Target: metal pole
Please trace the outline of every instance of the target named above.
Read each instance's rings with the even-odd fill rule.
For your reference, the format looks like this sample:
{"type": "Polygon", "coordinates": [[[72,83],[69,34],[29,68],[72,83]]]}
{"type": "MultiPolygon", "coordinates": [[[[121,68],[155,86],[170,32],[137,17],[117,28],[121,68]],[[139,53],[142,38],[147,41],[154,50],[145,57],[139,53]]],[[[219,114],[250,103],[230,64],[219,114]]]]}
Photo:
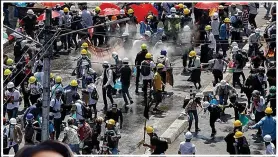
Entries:
{"type": "Polygon", "coordinates": [[[30,37],[27,36],[19,32],[18,32],[15,30],[5,25],[3,25],[4,27],[8,29],[14,33],[15,33],[30,40],[33,42],[36,42],[34,43],[41,45],[39,46],[44,46],[42,44],[35,40],[30,37]]]}
{"type": "MultiPolygon", "coordinates": [[[[52,49],[51,48],[47,50],[46,50],[45,54],[43,57],[43,69],[44,73],[43,80],[43,95],[42,114],[42,141],[45,141],[49,139],[49,113],[50,95],[50,57],[52,49]]],[[[46,47],[50,46],[50,43],[46,43],[50,40],[51,36],[51,31],[50,33],[51,25],[52,11],[51,9],[47,9],[45,14],[46,18],[45,23],[45,43],[43,44],[48,44],[46,47]]]]}

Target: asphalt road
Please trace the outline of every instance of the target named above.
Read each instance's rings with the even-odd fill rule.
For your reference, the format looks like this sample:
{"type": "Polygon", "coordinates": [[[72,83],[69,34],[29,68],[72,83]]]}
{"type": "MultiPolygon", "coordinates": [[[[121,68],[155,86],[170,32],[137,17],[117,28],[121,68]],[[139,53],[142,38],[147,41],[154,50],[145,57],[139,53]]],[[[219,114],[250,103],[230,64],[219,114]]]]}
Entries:
{"type": "MultiPolygon", "coordinates": [[[[159,136],[165,131],[178,116],[182,110],[183,100],[189,93],[190,88],[193,84],[187,81],[188,77],[180,75],[182,68],[182,63],[180,59],[172,58],[174,66],[179,67],[174,69],[174,76],[175,82],[174,87],[167,86],[166,90],[174,95],[165,98],[159,108],[165,112],[161,115],[151,115],[150,120],[147,121],[147,125],[153,125],[159,136]]],[[[141,149],[137,148],[137,143],[143,139],[145,117],[143,117],[144,106],[142,106],[143,98],[141,94],[138,96],[134,94],[135,89],[134,82],[130,88],[131,95],[135,103],[129,107],[133,108],[128,113],[124,113],[124,124],[121,133],[122,137],[119,144],[120,154],[144,154],[144,150],[141,146],[141,149]]],[[[198,151],[198,154],[206,154],[216,152],[216,150],[221,154],[225,154],[225,146],[223,143],[223,138],[228,132],[231,121],[229,121],[229,125],[225,124],[217,125],[218,132],[217,137],[218,142],[209,144],[210,148],[204,142],[210,134],[210,127],[206,118],[200,118],[200,125],[201,131],[198,138],[195,139],[198,151]],[[211,149],[215,149],[212,152],[211,149]]],[[[63,79],[63,84],[66,85],[74,78],[71,74],[76,63],[77,62],[73,60],[79,56],[79,54],[72,52],[70,56],[62,55],[59,58],[55,59],[51,62],[51,66],[52,72],[56,75],[60,75],[63,79]]],[[[213,77],[211,73],[203,72],[201,78],[202,90],[212,82],[213,77]]],[[[179,142],[183,141],[183,135],[180,135],[174,143],[170,145],[167,154],[176,154],[179,142]]],[[[99,104],[97,104],[98,114],[103,117],[101,110],[103,106],[101,87],[99,84],[98,89],[100,96],[99,104]]],[[[257,17],[257,22],[260,26],[266,22],[262,18],[265,12],[263,8],[260,8],[260,13],[257,17]]],[[[134,52],[127,54],[128,53],[119,54],[121,57],[126,56],[131,56],[130,58],[134,59],[134,52]]],[[[124,104],[122,98],[114,98],[120,107],[124,104]]],[[[101,62],[104,60],[111,60],[111,56],[104,59],[93,58],[93,61],[101,62]]],[[[93,64],[93,67],[100,68],[101,64],[93,64]]],[[[23,110],[23,105],[21,105],[19,110],[23,110]]],[[[11,150],[9,154],[13,154],[13,150],[11,150]]],[[[145,141],[149,141],[148,136],[145,141]]],[[[230,113],[229,109],[226,113],[230,113]]],[[[23,143],[19,146],[22,147],[23,143]]],[[[193,125],[192,131],[194,129],[193,125]]]]}

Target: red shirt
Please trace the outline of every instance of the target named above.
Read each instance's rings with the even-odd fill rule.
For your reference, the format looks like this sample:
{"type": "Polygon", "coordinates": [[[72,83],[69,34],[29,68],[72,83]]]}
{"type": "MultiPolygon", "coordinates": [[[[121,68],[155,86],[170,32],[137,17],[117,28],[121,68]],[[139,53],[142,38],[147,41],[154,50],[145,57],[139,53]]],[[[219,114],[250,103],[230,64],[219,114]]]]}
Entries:
{"type": "Polygon", "coordinates": [[[85,122],[85,125],[81,126],[83,127],[80,127],[78,131],[79,137],[81,141],[84,140],[85,136],[87,139],[87,137],[91,137],[92,133],[91,129],[88,123],[85,122]]]}

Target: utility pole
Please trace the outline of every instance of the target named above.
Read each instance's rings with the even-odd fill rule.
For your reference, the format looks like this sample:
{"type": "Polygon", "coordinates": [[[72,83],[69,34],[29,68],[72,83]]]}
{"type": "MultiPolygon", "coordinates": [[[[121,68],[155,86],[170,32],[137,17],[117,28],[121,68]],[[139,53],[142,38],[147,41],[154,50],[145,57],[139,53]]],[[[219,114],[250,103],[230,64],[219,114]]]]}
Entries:
{"type": "Polygon", "coordinates": [[[43,95],[42,114],[42,141],[45,141],[49,139],[49,115],[50,95],[50,57],[52,53],[52,48],[46,49],[50,46],[51,42],[47,43],[51,38],[51,28],[52,10],[48,8],[47,7],[45,14],[45,28],[44,33],[45,41],[44,45],[45,45],[44,49],[45,55],[43,57],[43,69],[44,73],[43,80],[43,95]],[[45,52],[46,51],[47,49],[47,52],[45,52]]]}

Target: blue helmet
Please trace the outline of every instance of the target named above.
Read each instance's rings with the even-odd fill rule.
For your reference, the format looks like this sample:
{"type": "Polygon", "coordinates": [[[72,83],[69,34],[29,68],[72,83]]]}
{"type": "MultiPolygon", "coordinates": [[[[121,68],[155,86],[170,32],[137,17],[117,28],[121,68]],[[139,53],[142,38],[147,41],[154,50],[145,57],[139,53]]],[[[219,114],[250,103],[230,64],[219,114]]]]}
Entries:
{"type": "Polygon", "coordinates": [[[28,113],[26,117],[26,120],[33,120],[34,118],[33,114],[29,113],[28,113]]]}
{"type": "Polygon", "coordinates": [[[165,50],[161,50],[161,55],[167,56],[165,55],[167,55],[167,51],[165,50]]]}
{"type": "Polygon", "coordinates": [[[236,16],[231,16],[230,21],[232,22],[230,23],[235,23],[237,20],[236,16]]]}
{"type": "Polygon", "coordinates": [[[165,30],[163,28],[158,28],[157,33],[161,33],[165,30]]]}

